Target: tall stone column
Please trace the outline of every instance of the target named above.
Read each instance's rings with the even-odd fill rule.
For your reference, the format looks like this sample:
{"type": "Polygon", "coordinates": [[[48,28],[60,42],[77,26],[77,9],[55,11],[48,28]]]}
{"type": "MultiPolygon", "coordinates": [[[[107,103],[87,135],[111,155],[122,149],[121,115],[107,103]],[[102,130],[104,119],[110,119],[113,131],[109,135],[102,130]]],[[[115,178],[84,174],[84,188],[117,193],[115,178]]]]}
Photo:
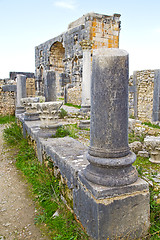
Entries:
{"type": "Polygon", "coordinates": [[[128,144],[128,54],[122,50],[113,49],[105,51],[103,49],[96,52],[93,60],[92,81],[91,90],[92,94],[91,99],[91,126],[90,145],[87,158],[90,163],[90,165],[86,168],[85,173],[86,178],[92,182],[107,186],[118,186],[130,184],[136,181],[138,176],[136,171],[132,164],[136,159],[136,157],[134,153],[130,151],[128,144]]]}
{"type": "Polygon", "coordinates": [[[45,84],[44,88],[45,88],[44,90],[46,102],[55,101],[57,100],[57,96],[56,81],[56,76],[55,72],[51,70],[47,70],[46,73],[46,77],[45,84]]]}
{"type": "Polygon", "coordinates": [[[25,110],[21,103],[21,98],[25,98],[26,96],[26,76],[24,75],[19,75],[21,74],[17,75],[17,92],[16,107],[16,114],[20,114],[24,112],[25,112],[25,110]]]}
{"type": "Polygon", "coordinates": [[[88,40],[83,40],[80,44],[82,48],[83,52],[83,66],[82,83],[82,99],[81,110],[82,112],[86,112],[90,111],[90,107],[91,103],[90,101],[91,97],[91,74],[92,70],[91,61],[91,54],[92,42],[88,40]]]}
{"type": "Polygon", "coordinates": [[[135,154],[131,152],[128,146],[128,54],[126,51],[117,49],[103,49],[93,51],[91,91],[91,119],[90,144],[87,156],[89,163],[85,169],[79,173],[79,179],[77,187],[74,191],[74,210],[78,218],[91,237],[96,240],[117,239],[139,239],[148,232],[149,224],[149,193],[148,184],[143,180],[139,178],[136,169],[131,165],[136,159],[135,154]]]}

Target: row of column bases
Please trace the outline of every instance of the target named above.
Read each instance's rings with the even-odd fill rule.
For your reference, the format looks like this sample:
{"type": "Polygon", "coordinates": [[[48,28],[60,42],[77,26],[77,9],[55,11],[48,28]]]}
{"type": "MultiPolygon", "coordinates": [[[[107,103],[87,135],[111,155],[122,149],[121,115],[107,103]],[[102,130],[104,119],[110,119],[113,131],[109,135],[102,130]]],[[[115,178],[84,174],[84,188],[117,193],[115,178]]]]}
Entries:
{"type": "MultiPolygon", "coordinates": [[[[86,157],[89,163],[85,170],[79,174],[79,186],[74,192],[74,209],[77,216],[80,220],[90,236],[94,239],[103,240],[110,239],[138,239],[147,233],[149,226],[149,192],[147,183],[138,178],[137,170],[132,165],[136,158],[135,154],[130,151],[128,144],[128,61],[128,52],[118,49],[102,49],[94,50],[92,62],[92,75],[91,77],[90,62],[91,60],[89,52],[91,51],[87,48],[83,52],[84,69],[83,70],[83,79],[88,79],[88,81],[83,81],[82,86],[82,94],[86,95],[87,90],[91,97],[91,112],[90,135],[90,145],[86,157]],[[86,92],[83,92],[85,88],[86,92]]],[[[25,95],[23,91],[24,85],[24,76],[19,75],[17,79],[17,114],[19,110],[19,99],[25,95]]],[[[88,99],[82,96],[82,99],[85,99],[84,108],[89,104],[88,99]]]]}

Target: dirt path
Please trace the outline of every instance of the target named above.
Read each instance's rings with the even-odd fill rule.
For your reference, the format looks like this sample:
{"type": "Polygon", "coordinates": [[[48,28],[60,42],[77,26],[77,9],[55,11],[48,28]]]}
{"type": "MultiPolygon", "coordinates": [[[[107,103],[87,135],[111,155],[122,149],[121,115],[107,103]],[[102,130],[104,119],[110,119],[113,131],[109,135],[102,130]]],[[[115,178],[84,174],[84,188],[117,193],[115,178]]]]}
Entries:
{"type": "Polygon", "coordinates": [[[33,202],[30,198],[28,194],[27,187],[27,183],[25,183],[18,171],[15,167],[13,163],[13,158],[6,150],[3,145],[2,133],[4,126],[0,124],[0,240],[23,240],[27,239],[32,240],[48,240],[48,238],[43,236],[39,228],[34,225],[34,219],[36,212],[36,210],[33,202]]]}

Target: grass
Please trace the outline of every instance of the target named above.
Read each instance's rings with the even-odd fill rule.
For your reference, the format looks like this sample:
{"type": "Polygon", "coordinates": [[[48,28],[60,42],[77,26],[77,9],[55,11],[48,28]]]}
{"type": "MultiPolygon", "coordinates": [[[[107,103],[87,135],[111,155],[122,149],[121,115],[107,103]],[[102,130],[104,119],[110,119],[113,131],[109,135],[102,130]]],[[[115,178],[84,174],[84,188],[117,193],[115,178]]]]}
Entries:
{"type": "Polygon", "coordinates": [[[7,116],[0,116],[0,124],[3,124],[13,122],[15,121],[15,116],[11,115],[7,116]]]}
{"type": "Polygon", "coordinates": [[[145,239],[155,240],[160,238],[159,236],[160,232],[160,204],[155,200],[159,197],[160,193],[160,187],[154,180],[160,170],[160,169],[159,165],[155,164],[150,162],[148,158],[138,157],[137,158],[133,165],[135,165],[139,174],[140,177],[145,180],[151,183],[152,181],[152,185],[150,184],[150,189],[149,187],[150,193],[150,224],[151,222],[149,233],[147,237],[145,239]]]}
{"type": "Polygon", "coordinates": [[[141,123],[143,124],[150,127],[160,129],[160,126],[156,124],[152,124],[151,122],[145,122],[141,123]]]}
{"type": "Polygon", "coordinates": [[[135,141],[139,141],[143,143],[144,141],[145,136],[146,138],[146,134],[144,134],[144,133],[140,135],[136,135],[134,131],[130,131],[132,132],[128,134],[128,142],[131,143],[135,141]]]}
{"type": "Polygon", "coordinates": [[[57,138],[68,136],[74,138],[78,138],[77,133],[76,135],[77,131],[77,130],[75,126],[77,124],[71,124],[63,126],[62,126],[57,129],[55,135],[52,137],[57,138]]]}
{"type": "Polygon", "coordinates": [[[34,200],[37,205],[38,210],[37,214],[35,218],[35,223],[41,226],[47,233],[51,239],[58,240],[80,240],[78,239],[87,240],[88,237],[83,231],[80,225],[76,221],[73,215],[66,207],[63,203],[61,199],[61,194],[59,185],[59,181],[50,173],[44,165],[41,165],[36,157],[33,149],[23,137],[19,127],[13,124],[4,130],[4,135],[6,143],[10,146],[15,146],[16,150],[18,147],[18,153],[16,159],[16,164],[17,168],[21,170],[25,177],[32,186],[31,190],[34,197],[34,200]],[[57,216],[53,215],[58,212],[57,216]]]}
{"type": "Polygon", "coordinates": [[[75,105],[71,103],[66,103],[63,105],[74,107],[80,109],[82,107],[79,105],[75,105]]]}

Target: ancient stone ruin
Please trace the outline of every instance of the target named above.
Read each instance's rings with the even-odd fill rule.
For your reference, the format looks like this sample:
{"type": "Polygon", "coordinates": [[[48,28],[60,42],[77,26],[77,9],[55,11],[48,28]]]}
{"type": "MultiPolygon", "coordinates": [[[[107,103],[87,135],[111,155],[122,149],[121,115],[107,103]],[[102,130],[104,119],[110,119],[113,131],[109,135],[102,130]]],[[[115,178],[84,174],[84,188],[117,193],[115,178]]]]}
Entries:
{"type": "MultiPolygon", "coordinates": [[[[46,93],[45,89],[46,87],[47,71],[49,70],[54,72],[55,76],[54,78],[56,82],[57,94],[59,96],[63,96],[66,85],[70,84],[74,87],[77,87],[77,92],[81,86],[82,80],[82,75],[88,74],[88,78],[90,73],[85,71],[86,68],[83,63],[84,60],[88,65],[88,70],[89,72],[89,65],[91,62],[93,50],[103,47],[112,48],[119,48],[120,19],[120,14],[114,14],[113,16],[103,15],[95,13],[89,13],[75,21],[69,24],[67,31],[56,37],[45,42],[41,44],[35,48],[36,86],[37,93],[40,95],[46,93]]],[[[85,96],[84,96],[82,105],[88,106],[87,100],[85,96]]]]}
{"type": "Polygon", "coordinates": [[[16,117],[22,125],[24,135],[33,144],[40,162],[50,162],[53,167],[53,173],[56,177],[60,173],[59,181],[65,185],[67,190],[62,196],[67,205],[73,202],[73,209],[76,216],[92,239],[98,240],[115,239],[137,239],[147,234],[149,226],[149,192],[148,185],[144,180],[140,179],[133,164],[136,158],[135,152],[139,155],[150,157],[150,162],[159,163],[160,149],[160,140],[156,133],[145,138],[143,145],[139,142],[128,146],[128,130],[139,134],[149,130],[142,125],[140,121],[159,121],[159,102],[160,70],[152,70],[136,71],[130,79],[128,73],[128,52],[119,49],[120,15],[116,14],[111,16],[92,13],[88,13],[68,26],[67,31],[58,36],[43,43],[36,47],[35,51],[36,61],[35,59],[36,69],[35,77],[26,73],[11,73],[13,84],[9,80],[7,85],[4,80],[0,87],[0,96],[2,100],[0,109],[5,111],[5,101],[10,101],[11,106],[15,106],[16,97],[16,117]],[[57,127],[74,123],[74,116],[78,116],[79,127],[83,129],[90,127],[90,142],[88,147],[80,142],[70,137],[54,138],[57,127]],[[59,118],[59,109],[65,101],[82,107],[68,113],[68,120],[59,118]],[[128,129],[128,115],[135,118],[130,120],[128,129]]]}
{"type": "MultiPolygon", "coordinates": [[[[93,51],[92,61],[93,67],[91,81],[91,119],[90,146],[88,148],[76,140],[70,137],[58,138],[53,138],[55,126],[64,124],[62,120],[58,119],[57,111],[61,104],[60,100],[57,102],[31,103],[37,105],[40,115],[40,120],[25,121],[24,117],[24,113],[17,112],[16,116],[22,124],[24,136],[28,136],[35,148],[40,162],[45,162],[47,158],[53,165],[53,171],[56,177],[57,170],[61,175],[60,181],[66,184],[68,189],[62,197],[68,203],[73,201],[73,210],[77,217],[93,240],[101,240],[121,238],[132,239],[137,239],[147,234],[149,226],[149,191],[148,184],[143,180],[139,178],[136,169],[132,165],[136,159],[136,155],[130,151],[128,144],[128,52],[115,48],[111,49],[103,48],[105,49],[97,49],[93,51]]],[[[17,99],[27,90],[24,84],[25,78],[23,75],[18,75],[17,94],[17,99]]],[[[18,111],[22,107],[18,105],[18,111]]]]}

